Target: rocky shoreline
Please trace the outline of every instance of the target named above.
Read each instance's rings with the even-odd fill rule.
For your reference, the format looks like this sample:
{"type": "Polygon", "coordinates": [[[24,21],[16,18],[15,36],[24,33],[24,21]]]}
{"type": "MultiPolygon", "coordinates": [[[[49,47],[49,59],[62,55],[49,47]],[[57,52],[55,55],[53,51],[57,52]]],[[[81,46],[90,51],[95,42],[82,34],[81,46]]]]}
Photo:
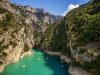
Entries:
{"type": "Polygon", "coordinates": [[[72,60],[68,57],[62,54],[60,53],[62,52],[58,52],[48,51],[42,51],[50,55],[53,55],[60,56],[61,59],[68,63],[72,62],[70,61],[72,60]]]}
{"type": "Polygon", "coordinates": [[[0,66],[0,72],[3,72],[5,67],[6,66],[10,64],[18,61],[26,55],[31,55],[32,53],[32,51],[27,51],[29,52],[25,52],[20,56],[18,57],[20,58],[14,58],[17,59],[10,62],[11,63],[4,64],[0,66]]]}
{"type": "Polygon", "coordinates": [[[31,55],[32,53],[32,51],[27,51],[29,52],[26,52],[20,56],[20,59],[24,57],[26,55],[31,55]]]}
{"type": "MultiPolygon", "coordinates": [[[[69,65],[69,70],[68,71],[70,75],[93,75],[91,74],[88,72],[87,72],[80,67],[74,67],[69,65]]],[[[70,58],[66,56],[61,54],[61,52],[57,52],[49,51],[42,51],[50,55],[53,55],[60,56],[61,59],[65,61],[65,62],[69,64],[71,61],[71,59],[70,58]]]]}
{"type": "Polygon", "coordinates": [[[70,71],[68,71],[70,75],[93,75],[91,74],[88,72],[87,72],[81,68],[79,67],[71,67],[70,65],[69,70],[70,71]]]}
{"type": "MultiPolygon", "coordinates": [[[[69,70],[68,71],[70,75],[93,75],[89,73],[82,69],[83,68],[77,67],[69,66],[69,70]]],[[[46,53],[50,55],[54,55],[58,56],[64,61],[69,64],[71,61],[72,60],[68,57],[64,55],[63,56],[61,52],[58,52],[48,51],[44,51],[42,52],[46,53]]],[[[27,51],[29,52],[25,52],[20,56],[19,56],[18,60],[16,57],[17,60],[18,61],[26,55],[31,55],[32,53],[32,51],[27,51]]],[[[9,64],[4,64],[0,66],[0,72],[3,72],[5,66],[15,62],[17,61],[11,61],[13,62],[7,63],[9,64]]]]}

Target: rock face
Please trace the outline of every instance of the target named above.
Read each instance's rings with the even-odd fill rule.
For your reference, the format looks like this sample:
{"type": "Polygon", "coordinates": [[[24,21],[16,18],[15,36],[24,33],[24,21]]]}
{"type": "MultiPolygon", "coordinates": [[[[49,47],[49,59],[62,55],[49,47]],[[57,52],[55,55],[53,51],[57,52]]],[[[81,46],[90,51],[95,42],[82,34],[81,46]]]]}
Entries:
{"type": "Polygon", "coordinates": [[[34,45],[34,47],[41,46],[42,51],[43,50],[48,50],[44,52],[52,51],[50,52],[54,51],[56,52],[55,54],[60,52],[62,56],[63,55],[66,55],[61,57],[63,59],[67,58],[67,57],[71,59],[70,65],[71,63],[71,67],[69,70],[70,74],[73,75],[81,75],[80,73],[87,75],[93,74],[94,75],[100,75],[100,30],[100,0],[92,0],[88,3],[81,6],[69,12],[65,17],[60,20],[56,22],[55,21],[61,17],[59,16],[55,16],[49,13],[43,9],[39,9],[33,8],[29,6],[22,6],[14,4],[9,4],[11,3],[7,0],[1,0],[0,3],[0,71],[2,71],[5,65],[15,62],[15,61],[19,60],[20,56],[26,52],[28,52],[30,48],[34,45]],[[54,24],[49,27],[47,25],[52,23],[54,24]],[[85,70],[89,72],[91,72],[89,73],[85,72],[85,70]],[[76,67],[80,67],[82,69],[80,69],[76,67]]]}
{"type": "Polygon", "coordinates": [[[42,9],[36,9],[29,6],[22,6],[14,4],[11,4],[9,0],[0,0],[0,72],[2,72],[4,67],[8,64],[12,63],[19,60],[21,56],[22,55],[27,52],[29,52],[29,50],[34,44],[35,43],[39,41],[40,43],[40,39],[42,35],[42,34],[48,26],[48,24],[55,22],[57,20],[57,16],[56,18],[55,16],[50,14],[42,9]]]}
{"type": "Polygon", "coordinates": [[[70,67],[69,70],[70,75],[93,75],[85,71],[78,67],[70,67]]]}
{"type": "Polygon", "coordinates": [[[1,0],[0,2],[0,6],[5,9],[13,13],[15,13],[15,11],[10,5],[10,1],[8,0],[1,0]]]}
{"type": "MultiPolygon", "coordinates": [[[[42,43],[42,47],[41,48],[45,50],[48,50],[62,52],[62,54],[63,54],[71,58],[72,62],[71,63],[72,66],[78,66],[87,71],[93,74],[94,75],[99,75],[100,73],[100,71],[97,69],[100,69],[100,20],[99,22],[100,18],[100,1],[98,0],[92,0],[86,4],[83,5],[78,8],[74,9],[67,14],[66,15],[63,19],[58,22],[55,23],[45,31],[44,35],[44,39],[42,43]]],[[[74,75],[78,75],[80,74],[76,74],[74,75]]]]}
{"type": "Polygon", "coordinates": [[[16,15],[8,12],[4,15],[6,17],[2,20],[4,21],[1,21],[0,26],[0,62],[1,68],[0,66],[0,71],[2,71],[1,69],[6,65],[10,63],[12,63],[18,60],[19,60],[20,56],[25,52],[29,51],[29,48],[32,48],[32,46],[34,43],[33,30],[31,25],[30,24],[22,23],[21,18],[20,20],[20,16],[18,19],[18,15],[16,18],[16,15]],[[13,17],[10,16],[14,15],[13,16],[13,17]],[[7,20],[4,20],[5,19],[7,20]],[[27,25],[24,25],[25,24],[27,25]]]}
{"type": "Polygon", "coordinates": [[[61,16],[57,15],[59,16],[53,15],[45,10],[44,9],[34,8],[30,6],[22,6],[14,4],[11,5],[15,8],[16,8],[16,10],[21,11],[19,13],[23,14],[24,12],[26,16],[27,15],[33,16],[35,21],[39,21],[49,24],[51,24],[55,22],[61,18],[63,17],[61,16]],[[26,12],[27,12],[27,13],[26,14],[26,12]]]}

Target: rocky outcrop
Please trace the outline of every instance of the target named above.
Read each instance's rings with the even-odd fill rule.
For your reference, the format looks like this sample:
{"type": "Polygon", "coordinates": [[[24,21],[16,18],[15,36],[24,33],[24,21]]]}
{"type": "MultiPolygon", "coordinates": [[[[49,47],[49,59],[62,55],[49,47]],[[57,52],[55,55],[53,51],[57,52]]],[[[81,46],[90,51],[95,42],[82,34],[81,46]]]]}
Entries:
{"type": "Polygon", "coordinates": [[[1,0],[0,3],[0,7],[1,7],[9,11],[10,12],[15,13],[15,10],[11,7],[10,2],[9,0],[1,0]]]}
{"type": "Polygon", "coordinates": [[[39,9],[33,8],[29,6],[22,6],[15,4],[11,4],[9,0],[0,0],[0,71],[1,73],[6,65],[17,61],[21,58],[26,54],[31,54],[30,50],[34,44],[39,43],[41,42],[41,38],[43,33],[46,29],[48,26],[48,24],[54,23],[54,22],[62,17],[55,16],[49,13],[43,9],[39,9]]]}
{"type": "Polygon", "coordinates": [[[29,14],[31,18],[32,16],[35,22],[37,21],[40,22],[38,21],[43,22],[49,24],[51,24],[55,22],[61,18],[63,17],[58,15],[56,16],[57,15],[53,15],[45,10],[44,9],[34,8],[30,6],[21,6],[16,4],[12,4],[12,7],[16,9],[17,11],[21,11],[18,13],[23,14],[26,16],[28,15],[29,17],[29,14]]]}
{"type": "Polygon", "coordinates": [[[70,75],[93,75],[85,71],[78,67],[70,67],[69,70],[70,75]]]}
{"type": "Polygon", "coordinates": [[[3,70],[4,66],[10,63],[12,63],[20,59],[21,55],[29,51],[30,48],[34,45],[39,47],[41,46],[42,51],[46,50],[45,52],[52,55],[60,55],[63,60],[70,63],[71,67],[69,69],[69,73],[72,75],[83,75],[84,74],[89,75],[93,74],[94,75],[99,75],[100,73],[99,68],[100,70],[100,21],[99,23],[100,17],[100,11],[99,9],[100,5],[100,1],[98,0],[92,0],[88,3],[81,6],[69,12],[65,17],[60,20],[56,22],[55,22],[59,17],[60,16],[55,16],[47,12],[43,9],[39,9],[33,8],[29,6],[22,6],[14,4],[9,4],[11,3],[7,0],[4,0],[0,1],[0,67],[1,71],[3,70]],[[52,24],[50,23],[54,23],[52,26],[48,27],[48,24],[52,24]],[[88,73],[90,72],[91,74],[88,73]]]}
{"type": "Polygon", "coordinates": [[[53,55],[61,57],[59,58],[61,59],[67,63],[69,64],[71,61],[71,59],[67,56],[64,55],[60,52],[48,51],[42,51],[50,55],[53,55]]]}
{"type": "MultiPolygon", "coordinates": [[[[67,13],[65,17],[58,22],[55,23],[46,30],[44,35],[44,39],[42,43],[42,49],[44,50],[48,50],[53,51],[60,52],[65,55],[71,58],[71,66],[74,67],[80,67],[86,71],[87,71],[94,75],[99,75],[100,73],[100,71],[97,70],[100,69],[100,37],[100,23],[99,21],[100,17],[97,16],[100,16],[100,11],[99,9],[100,5],[100,1],[96,0],[91,0],[86,4],[82,5],[79,7],[75,9],[74,9],[68,13],[67,13]]],[[[77,73],[76,75],[78,75],[77,73]]]]}
{"type": "MultiPolygon", "coordinates": [[[[32,47],[34,43],[33,30],[31,25],[31,27],[29,26],[30,27],[23,26],[21,27],[4,27],[0,28],[0,31],[2,31],[2,34],[0,34],[0,38],[1,36],[0,41],[0,72],[3,70],[4,66],[10,63],[11,63],[15,62],[19,60],[22,54],[24,54],[24,53],[29,51],[29,48],[33,48],[32,47]],[[25,50],[26,49],[28,50],[25,50]]],[[[17,24],[19,23],[18,21],[17,24]]],[[[16,25],[15,23],[14,25],[16,25]]]]}

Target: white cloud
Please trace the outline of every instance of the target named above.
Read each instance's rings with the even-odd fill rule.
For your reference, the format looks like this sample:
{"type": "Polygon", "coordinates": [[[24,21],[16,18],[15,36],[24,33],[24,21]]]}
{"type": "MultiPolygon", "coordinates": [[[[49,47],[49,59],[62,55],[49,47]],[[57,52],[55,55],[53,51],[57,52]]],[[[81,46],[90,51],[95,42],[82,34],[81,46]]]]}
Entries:
{"type": "Polygon", "coordinates": [[[73,5],[75,4],[72,4],[68,5],[68,6],[67,10],[61,15],[65,16],[66,14],[67,13],[73,9],[79,7],[79,5],[77,4],[73,5]]]}

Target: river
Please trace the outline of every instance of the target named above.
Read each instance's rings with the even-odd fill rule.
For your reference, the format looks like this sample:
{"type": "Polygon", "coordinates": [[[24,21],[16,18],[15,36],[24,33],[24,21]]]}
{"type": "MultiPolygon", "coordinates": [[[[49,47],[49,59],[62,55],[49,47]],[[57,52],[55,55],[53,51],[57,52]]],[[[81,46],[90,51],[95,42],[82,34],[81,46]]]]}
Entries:
{"type": "Polygon", "coordinates": [[[44,53],[37,50],[32,50],[32,55],[26,55],[19,61],[12,64],[7,65],[4,70],[0,75],[68,75],[68,64],[63,61],[57,56],[52,56],[44,53]]]}

